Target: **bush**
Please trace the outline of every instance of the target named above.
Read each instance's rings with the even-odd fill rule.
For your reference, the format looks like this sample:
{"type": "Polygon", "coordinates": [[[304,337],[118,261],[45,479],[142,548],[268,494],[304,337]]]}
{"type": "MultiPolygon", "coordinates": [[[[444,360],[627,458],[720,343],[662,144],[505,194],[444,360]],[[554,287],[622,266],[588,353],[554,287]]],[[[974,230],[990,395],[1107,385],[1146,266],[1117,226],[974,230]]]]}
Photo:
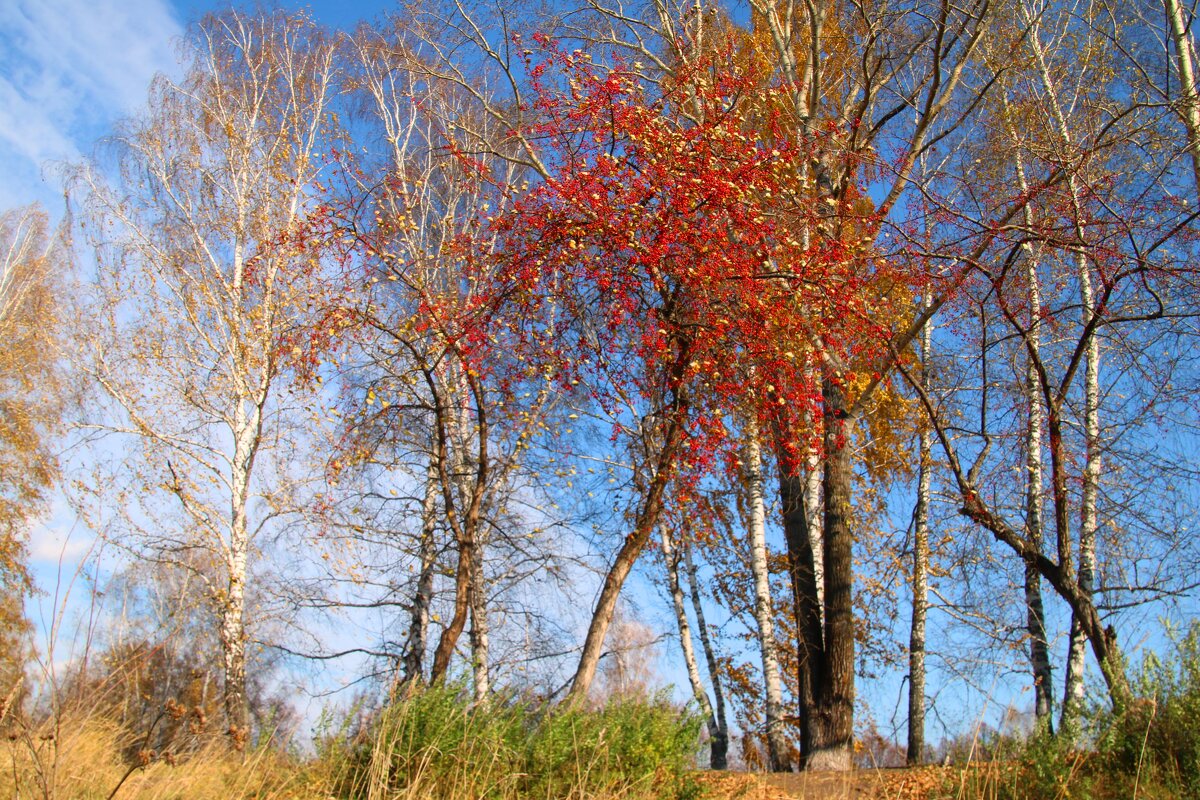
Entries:
{"type": "Polygon", "coordinates": [[[1098,738],[1098,749],[1111,770],[1140,778],[1141,783],[1161,784],[1179,797],[1200,798],[1200,623],[1193,623],[1182,638],[1168,629],[1167,634],[1174,646],[1163,659],[1152,653],[1147,655],[1131,681],[1131,687],[1136,698],[1123,713],[1102,716],[1103,727],[1098,738]]]}
{"type": "Polygon", "coordinates": [[[679,794],[681,775],[691,764],[697,749],[700,721],[698,716],[680,712],[661,697],[653,699],[618,699],[598,710],[553,710],[542,717],[530,733],[524,769],[527,776],[522,794],[538,797],[561,797],[602,794],[624,790],[645,790],[669,785],[679,794]]]}
{"type": "Polygon", "coordinates": [[[1088,798],[1092,800],[1122,800],[1135,796],[1141,800],[1200,800],[1200,623],[1195,623],[1183,637],[1167,632],[1174,646],[1164,658],[1149,653],[1129,680],[1134,699],[1119,712],[1103,708],[1099,702],[1080,720],[1081,729],[1076,739],[1039,732],[1008,750],[991,750],[992,762],[964,769],[954,781],[948,782],[938,797],[985,798],[992,800],[1038,800],[1042,798],[1088,798]]]}
{"type": "Polygon", "coordinates": [[[382,710],[358,742],[348,744],[344,752],[328,752],[326,758],[340,764],[334,790],[342,798],[417,797],[450,800],[454,798],[585,798],[603,796],[679,796],[687,791],[684,775],[697,748],[700,717],[671,706],[664,698],[616,701],[599,710],[540,708],[518,698],[494,698],[486,707],[473,708],[463,686],[452,684],[425,689],[382,710]]]}

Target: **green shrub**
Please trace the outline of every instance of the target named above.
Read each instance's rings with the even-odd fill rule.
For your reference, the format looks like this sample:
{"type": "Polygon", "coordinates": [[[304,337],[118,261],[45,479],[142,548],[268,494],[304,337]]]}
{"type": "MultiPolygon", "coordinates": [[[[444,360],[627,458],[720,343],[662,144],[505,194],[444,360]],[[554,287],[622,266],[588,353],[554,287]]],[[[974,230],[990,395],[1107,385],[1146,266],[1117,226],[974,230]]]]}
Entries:
{"type": "Polygon", "coordinates": [[[531,730],[524,771],[528,775],[525,794],[536,797],[568,797],[579,791],[589,795],[625,790],[647,790],[668,784],[677,792],[681,789],[680,776],[690,766],[697,747],[700,719],[697,715],[684,713],[660,698],[615,700],[599,710],[552,710],[531,730]]]}
{"type": "Polygon", "coordinates": [[[1200,800],[1200,623],[1194,623],[1182,637],[1166,631],[1173,647],[1164,657],[1149,653],[1129,681],[1134,699],[1120,712],[1110,710],[1100,701],[1079,721],[1080,728],[1075,738],[1038,733],[1006,754],[1001,749],[992,753],[994,762],[963,769],[937,796],[963,799],[984,798],[991,800],[1040,800],[1044,798],[1086,798],[1090,800],[1200,800]]]}
{"type": "Polygon", "coordinates": [[[941,788],[933,793],[932,798],[963,800],[978,798],[993,800],[1048,800],[1056,798],[1095,798],[1090,789],[1089,754],[1071,747],[1064,739],[1052,735],[1043,728],[1025,738],[997,735],[979,744],[976,761],[956,761],[958,768],[946,777],[941,788]]]}
{"type": "Polygon", "coordinates": [[[1102,715],[1097,747],[1111,770],[1139,778],[1142,785],[1162,784],[1181,798],[1200,798],[1200,623],[1193,623],[1182,638],[1168,628],[1167,634],[1173,645],[1172,650],[1163,658],[1151,653],[1144,658],[1139,670],[1132,676],[1131,686],[1135,699],[1123,713],[1102,715]]]}
{"type": "Polygon", "coordinates": [[[464,686],[453,683],[423,690],[380,711],[362,734],[337,753],[329,752],[325,757],[338,762],[334,793],[343,798],[414,797],[448,800],[463,798],[539,798],[588,798],[606,796],[681,796],[689,791],[684,775],[697,748],[700,720],[697,715],[677,709],[662,698],[617,700],[598,710],[538,708],[519,698],[494,697],[486,707],[473,707],[464,686]]]}

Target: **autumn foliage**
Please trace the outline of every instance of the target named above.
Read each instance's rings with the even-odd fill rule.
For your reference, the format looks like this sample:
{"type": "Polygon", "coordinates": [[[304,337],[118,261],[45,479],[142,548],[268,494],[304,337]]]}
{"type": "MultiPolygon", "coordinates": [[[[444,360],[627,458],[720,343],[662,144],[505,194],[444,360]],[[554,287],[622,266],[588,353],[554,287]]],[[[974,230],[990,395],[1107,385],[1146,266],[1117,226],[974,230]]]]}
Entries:
{"type": "MultiPolygon", "coordinates": [[[[511,212],[490,221],[499,238],[496,296],[514,304],[529,330],[551,315],[569,320],[541,358],[550,357],[565,376],[586,376],[598,400],[614,408],[631,391],[652,402],[683,395],[699,399],[687,417],[692,457],[707,460],[726,439],[729,414],[751,412],[767,421],[792,419],[821,403],[820,373],[801,369],[819,351],[833,352],[850,364],[881,355],[885,329],[879,321],[880,286],[905,280],[893,264],[872,256],[867,239],[803,234],[832,227],[836,201],[819,197],[804,175],[819,143],[797,136],[770,102],[751,102],[781,92],[750,71],[731,69],[734,54],[728,48],[657,82],[647,81],[631,64],[600,68],[583,52],[567,53],[541,38],[529,70],[541,122],[531,131],[554,165],[554,174],[514,201],[511,212]]],[[[857,220],[863,230],[874,224],[868,213],[857,220]]],[[[861,202],[839,212],[864,214],[861,202]]]]}
{"type": "Polygon", "coordinates": [[[180,77],[156,77],[144,113],[117,126],[112,146],[72,172],[71,202],[94,259],[69,293],[58,290],[69,239],[37,207],[0,214],[0,520],[0,720],[21,727],[31,768],[45,770],[40,729],[70,718],[52,698],[57,657],[45,653],[46,695],[25,691],[29,630],[22,606],[33,587],[27,535],[74,511],[106,556],[180,578],[149,603],[165,620],[193,613],[207,648],[137,625],[145,610],[110,609],[116,580],[81,564],[76,580],[96,582],[87,624],[111,614],[111,650],[74,670],[81,695],[111,694],[91,718],[126,778],[215,746],[198,720],[216,719],[238,749],[268,732],[270,664],[322,664],[362,694],[328,751],[383,791],[421,792],[398,771],[388,736],[418,719],[496,722],[507,736],[537,738],[535,718],[589,725],[602,700],[647,692],[655,677],[624,672],[677,644],[699,717],[678,730],[706,726],[710,766],[845,772],[869,759],[895,760],[906,727],[909,766],[938,757],[923,728],[960,677],[1014,699],[1033,673],[1035,729],[1063,733],[1064,755],[1084,746],[1084,677],[1105,680],[1116,719],[1146,710],[1123,666],[1130,609],[1181,610],[1195,603],[1195,400],[1200,141],[1193,36],[1177,0],[1151,6],[919,1],[905,5],[750,2],[748,7],[593,0],[577,7],[425,2],[343,34],[286,11],[210,15],[188,31],[180,77]],[[883,672],[908,689],[909,714],[877,730],[858,687],[883,672]],[[636,610],[668,596],[665,628],[634,638],[636,610]],[[1069,640],[1059,694],[1052,651],[1069,640]]]}

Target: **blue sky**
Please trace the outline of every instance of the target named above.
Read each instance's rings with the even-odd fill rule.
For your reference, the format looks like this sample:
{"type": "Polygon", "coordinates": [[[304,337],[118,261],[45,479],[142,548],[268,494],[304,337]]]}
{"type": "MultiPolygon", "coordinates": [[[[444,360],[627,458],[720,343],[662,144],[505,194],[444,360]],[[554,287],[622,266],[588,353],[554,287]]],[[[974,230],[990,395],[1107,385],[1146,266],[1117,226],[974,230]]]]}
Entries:
{"type": "MultiPolygon", "coordinates": [[[[95,142],[109,131],[114,121],[136,111],[144,102],[149,83],[156,73],[177,71],[177,42],[189,21],[227,4],[212,2],[166,2],[162,0],[3,0],[0,4],[0,209],[39,201],[55,214],[62,208],[61,191],[55,172],[57,165],[74,161],[90,152],[95,142]]],[[[353,2],[281,3],[287,8],[308,8],[320,22],[335,27],[351,27],[357,19],[373,17],[396,5],[382,0],[360,0],[353,2]]]]}
{"type": "MultiPolygon", "coordinates": [[[[150,81],[156,73],[178,74],[178,41],[190,21],[227,5],[214,2],[167,2],[163,0],[0,0],[0,210],[39,201],[57,219],[64,210],[61,169],[86,157],[117,120],[137,112],[144,105],[150,81]]],[[[65,572],[89,548],[92,538],[73,525],[72,515],[61,509],[45,527],[37,529],[29,545],[42,588],[58,582],[59,562],[65,558],[65,572]]],[[[281,3],[286,8],[308,8],[319,21],[332,27],[351,28],[358,19],[377,16],[396,5],[384,0],[361,0],[357,2],[281,3]]]]}
{"type": "Polygon", "coordinates": [[[169,70],[174,62],[173,40],[183,31],[176,12],[157,0],[11,0],[0,5],[0,165],[4,176],[0,188],[0,205],[6,208],[39,200],[55,213],[61,206],[61,192],[52,173],[56,163],[78,159],[116,118],[137,108],[144,98],[147,85],[156,71],[169,70]]]}
{"type": "MultiPolygon", "coordinates": [[[[87,157],[119,119],[137,113],[144,105],[151,80],[157,74],[178,75],[178,43],[189,22],[228,5],[215,2],[167,2],[163,0],[0,0],[0,209],[39,202],[57,219],[65,209],[61,179],[62,169],[87,157]]],[[[45,519],[34,525],[29,545],[34,580],[44,593],[33,599],[30,611],[45,641],[54,624],[61,624],[60,638],[67,641],[79,638],[76,626],[87,626],[87,592],[77,573],[81,563],[105,563],[95,538],[62,501],[56,501],[45,519]],[[65,609],[71,609],[60,621],[55,618],[65,609]]],[[[360,18],[377,16],[396,4],[379,0],[361,0],[357,2],[279,3],[286,8],[308,8],[322,24],[349,29],[360,18]]],[[[62,652],[51,655],[54,661],[68,660],[71,654],[62,652]]]]}

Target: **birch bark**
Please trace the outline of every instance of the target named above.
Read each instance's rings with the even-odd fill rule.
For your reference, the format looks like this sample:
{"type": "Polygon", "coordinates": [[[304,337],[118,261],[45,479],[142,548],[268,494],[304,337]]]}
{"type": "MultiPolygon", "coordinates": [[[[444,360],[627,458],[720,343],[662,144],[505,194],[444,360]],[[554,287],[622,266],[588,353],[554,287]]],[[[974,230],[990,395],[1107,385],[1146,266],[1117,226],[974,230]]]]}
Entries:
{"type": "Polygon", "coordinates": [[[754,584],[754,615],[756,620],[766,699],[765,716],[769,768],[775,772],[791,771],[791,766],[784,727],[782,683],[774,627],[774,611],[771,597],[765,531],[766,518],[762,456],[758,426],[752,422],[747,425],[744,453],[744,472],[748,503],[748,536],[750,551],[750,563],[754,584]]]}

